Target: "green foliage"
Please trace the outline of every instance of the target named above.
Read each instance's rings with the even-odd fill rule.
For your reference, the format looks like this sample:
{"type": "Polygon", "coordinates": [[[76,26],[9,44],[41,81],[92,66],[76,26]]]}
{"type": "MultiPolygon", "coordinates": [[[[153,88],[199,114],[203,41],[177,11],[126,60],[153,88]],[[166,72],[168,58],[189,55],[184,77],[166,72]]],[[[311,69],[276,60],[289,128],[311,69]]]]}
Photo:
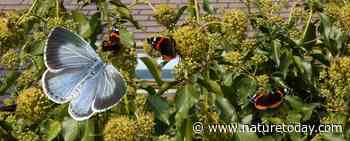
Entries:
{"type": "Polygon", "coordinates": [[[15,112],[0,112],[0,140],[50,140],[54,141],[99,140],[158,140],[163,141],[180,140],[293,140],[350,140],[349,119],[349,77],[350,55],[348,33],[349,29],[349,5],[347,1],[326,3],[318,0],[307,0],[292,6],[287,20],[278,15],[286,6],[286,1],[277,1],[267,0],[257,1],[245,0],[248,11],[235,9],[223,10],[222,17],[217,17],[217,10],[211,8],[210,1],[205,0],[201,3],[197,0],[189,0],[187,5],[177,9],[163,4],[153,7],[150,2],[136,0],[134,4],[127,6],[119,0],[76,0],[81,6],[96,5],[99,11],[88,17],[79,10],[66,10],[61,0],[35,0],[30,8],[25,11],[7,12],[0,14],[0,67],[6,70],[5,76],[0,79],[0,95],[11,95],[5,105],[17,104],[15,112]],[[91,44],[105,61],[112,64],[121,71],[128,84],[128,93],[118,105],[110,110],[95,115],[87,121],[77,122],[67,116],[67,104],[57,105],[49,102],[40,89],[40,78],[46,68],[43,61],[43,49],[50,30],[58,26],[65,27],[79,34],[91,44]],[[156,20],[167,29],[157,34],[169,36],[176,41],[175,49],[181,59],[174,72],[175,80],[163,80],[161,76],[161,66],[152,58],[160,53],[152,53],[151,47],[145,47],[146,52],[153,56],[141,58],[155,79],[155,85],[145,81],[140,81],[135,79],[136,51],[133,33],[129,32],[123,23],[130,22],[137,28],[142,28],[132,16],[131,11],[134,5],[143,2],[152,6],[156,20]],[[289,133],[236,133],[219,135],[206,132],[195,134],[192,129],[192,124],[199,121],[205,124],[243,123],[254,124],[258,123],[275,124],[301,123],[305,124],[324,123],[338,123],[343,125],[343,133],[315,133],[311,134],[289,133]],[[118,52],[102,52],[99,38],[105,28],[110,30],[113,25],[119,28],[122,47],[118,52]],[[279,106],[264,111],[255,108],[252,98],[260,92],[274,93],[277,89],[283,91],[284,95],[279,106]],[[183,13],[190,15],[183,24],[177,24],[183,13]],[[146,91],[146,96],[137,92],[141,89],[146,91]],[[168,92],[176,89],[175,93],[168,92]],[[258,9],[253,11],[254,6],[258,9]]]}

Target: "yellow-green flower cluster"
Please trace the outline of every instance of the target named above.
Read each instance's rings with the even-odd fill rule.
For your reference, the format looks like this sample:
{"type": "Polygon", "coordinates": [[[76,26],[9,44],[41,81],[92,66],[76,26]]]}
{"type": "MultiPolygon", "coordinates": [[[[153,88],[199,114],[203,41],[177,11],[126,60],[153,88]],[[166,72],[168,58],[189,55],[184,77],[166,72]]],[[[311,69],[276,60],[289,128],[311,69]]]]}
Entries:
{"type": "Polygon", "coordinates": [[[274,15],[272,14],[277,13],[281,11],[284,7],[288,6],[288,0],[283,0],[276,2],[278,1],[268,0],[259,0],[261,1],[256,1],[258,2],[258,6],[260,10],[261,13],[266,15],[267,16],[274,15]]]}
{"type": "Polygon", "coordinates": [[[15,133],[15,138],[20,141],[38,141],[40,140],[40,136],[34,132],[32,131],[24,131],[26,132],[21,132],[15,133]]]}
{"type": "Polygon", "coordinates": [[[328,112],[327,112],[327,115],[321,118],[321,123],[326,124],[346,124],[348,119],[347,120],[348,116],[346,115],[345,114],[345,113],[328,112]]]}
{"type": "Polygon", "coordinates": [[[175,39],[176,43],[176,49],[178,54],[183,58],[190,58],[196,61],[202,61],[206,58],[209,46],[207,40],[207,36],[205,32],[198,26],[186,25],[187,26],[183,26],[176,30],[173,34],[173,38],[175,39]]]}
{"type": "Polygon", "coordinates": [[[133,141],[136,139],[136,135],[138,131],[136,130],[137,128],[135,122],[127,117],[128,116],[121,116],[117,117],[113,117],[109,120],[105,126],[103,133],[104,140],[107,141],[133,141]]]}
{"type": "Polygon", "coordinates": [[[330,3],[325,6],[325,13],[337,21],[337,24],[341,26],[345,31],[349,32],[350,30],[350,11],[350,5],[348,4],[341,6],[335,3],[330,3]]]}
{"type": "Polygon", "coordinates": [[[224,58],[225,60],[233,65],[239,65],[241,62],[241,56],[240,52],[236,51],[231,51],[229,52],[228,52],[224,54],[224,58]]]}
{"type": "Polygon", "coordinates": [[[289,37],[294,40],[298,40],[302,38],[302,36],[303,32],[296,28],[289,30],[288,33],[289,37]]]}
{"type": "Polygon", "coordinates": [[[7,20],[4,18],[0,17],[0,40],[6,39],[8,36],[9,28],[8,30],[7,24],[7,20]]]}
{"type": "Polygon", "coordinates": [[[262,54],[256,53],[251,57],[252,62],[256,65],[262,64],[268,61],[268,57],[262,54]]]}
{"type": "Polygon", "coordinates": [[[243,11],[239,10],[230,10],[225,12],[223,17],[223,21],[225,24],[224,32],[225,31],[224,35],[227,40],[231,40],[229,39],[236,40],[242,40],[245,35],[245,33],[247,29],[247,25],[248,19],[247,21],[247,16],[243,11]]]}
{"type": "Polygon", "coordinates": [[[7,69],[12,70],[16,68],[18,62],[18,58],[17,51],[14,49],[9,49],[1,58],[0,62],[0,66],[7,69]]]}
{"type": "Polygon", "coordinates": [[[114,66],[116,66],[122,70],[124,72],[130,72],[131,74],[128,75],[134,74],[133,73],[134,72],[136,65],[136,49],[134,48],[130,48],[125,47],[121,48],[120,52],[116,54],[111,54],[110,58],[114,66]]]}
{"type": "Polygon", "coordinates": [[[154,122],[154,115],[151,113],[139,113],[137,116],[136,122],[137,130],[137,136],[142,139],[149,139],[151,137],[154,127],[155,123],[154,122]]]}
{"type": "Polygon", "coordinates": [[[175,79],[178,80],[187,80],[193,77],[190,77],[197,72],[200,72],[201,66],[200,64],[192,60],[192,58],[184,58],[186,59],[182,59],[180,63],[175,66],[175,79]]]}
{"type": "Polygon", "coordinates": [[[24,86],[30,84],[32,81],[33,83],[34,75],[34,71],[32,69],[28,69],[23,72],[22,73],[17,79],[16,81],[19,86],[24,86]]]}
{"type": "Polygon", "coordinates": [[[161,5],[157,5],[154,10],[154,15],[153,15],[157,21],[157,22],[166,27],[170,27],[174,25],[171,25],[175,22],[177,14],[176,10],[170,6],[165,4],[159,4],[161,5]]]}
{"type": "Polygon", "coordinates": [[[341,57],[343,58],[338,58],[333,61],[329,69],[328,69],[320,74],[320,79],[324,80],[324,83],[321,84],[321,91],[322,95],[326,97],[326,106],[328,109],[328,111],[341,112],[347,111],[348,110],[347,101],[345,101],[349,99],[350,87],[350,57],[341,57]]]}
{"type": "Polygon", "coordinates": [[[255,49],[257,47],[256,40],[257,39],[246,39],[242,41],[241,48],[244,49],[250,49],[248,50],[252,49],[255,49]]]}
{"type": "Polygon", "coordinates": [[[175,138],[170,137],[167,135],[162,135],[158,137],[157,141],[175,141],[175,138]]]}
{"type": "Polygon", "coordinates": [[[259,85],[260,86],[264,88],[266,87],[269,82],[269,76],[265,74],[261,75],[256,76],[257,81],[259,85]]]}
{"type": "Polygon", "coordinates": [[[135,107],[137,108],[137,112],[143,112],[145,109],[145,105],[147,100],[147,96],[142,94],[137,94],[134,100],[135,107]]]}
{"type": "Polygon", "coordinates": [[[66,28],[72,30],[76,29],[77,25],[74,21],[70,20],[66,20],[60,17],[52,17],[54,18],[49,18],[47,23],[48,29],[53,29],[53,28],[61,26],[66,28]]]}
{"type": "Polygon", "coordinates": [[[275,15],[268,17],[268,18],[270,22],[278,25],[282,25],[286,24],[286,22],[282,16],[275,15]]]}
{"type": "Polygon", "coordinates": [[[35,122],[43,118],[48,112],[51,106],[51,104],[45,95],[40,88],[32,87],[29,88],[24,90],[19,94],[19,95],[16,100],[17,104],[16,112],[16,116],[21,117],[30,121],[35,122]]]}
{"type": "Polygon", "coordinates": [[[202,21],[208,24],[207,28],[210,33],[221,33],[222,31],[222,27],[221,20],[220,18],[213,15],[207,15],[202,17],[201,16],[201,21],[202,21]]]}

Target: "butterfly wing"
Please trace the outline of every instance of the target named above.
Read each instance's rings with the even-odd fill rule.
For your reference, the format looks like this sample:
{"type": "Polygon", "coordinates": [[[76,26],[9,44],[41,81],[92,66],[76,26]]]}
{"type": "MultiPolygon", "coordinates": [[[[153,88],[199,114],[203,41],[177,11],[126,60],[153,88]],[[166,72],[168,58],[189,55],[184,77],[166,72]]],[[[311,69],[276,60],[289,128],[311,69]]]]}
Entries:
{"type": "Polygon", "coordinates": [[[119,72],[111,65],[107,65],[103,71],[101,78],[103,78],[103,80],[99,80],[98,86],[97,90],[98,92],[93,103],[92,108],[94,111],[99,112],[104,111],[110,108],[114,105],[118,103],[126,92],[126,84],[123,78],[119,72]]]}
{"type": "Polygon", "coordinates": [[[85,76],[88,72],[83,72],[81,71],[85,69],[72,68],[70,69],[65,69],[61,71],[56,72],[52,72],[48,70],[43,74],[42,81],[44,93],[48,96],[48,98],[56,103],[65,103],[77,96],[77,93],[73,91],[75,88],[85,76]]]}
{"type": "Polygon", "coordinates": [[[103,69],[99,70],[95,76],[89,79],[87,79],[74,89],[77,91],[77,92],[79,96],[72,100],[70,103],[68,111],[71,116],[72,117],[76,120],[84,120],[89,118],[93,115],[94,111],[92,109],[92,104],[97,94],[101,93],[98,89],[98,88],[100,84],[103,79],[103,69]]]}
{"type": "Polygon", "coordinates": [[[97,60],[101,60],[95,52],[86,41],[79,36],[63,28],[58,27],[53,29],[50,34],[48,38],[47,44],[44,50],[44,57],[45,63],[48,69],[52,71],[56,71],[68,68],[80,68],[84,66],[89,66],[97,60]]]}

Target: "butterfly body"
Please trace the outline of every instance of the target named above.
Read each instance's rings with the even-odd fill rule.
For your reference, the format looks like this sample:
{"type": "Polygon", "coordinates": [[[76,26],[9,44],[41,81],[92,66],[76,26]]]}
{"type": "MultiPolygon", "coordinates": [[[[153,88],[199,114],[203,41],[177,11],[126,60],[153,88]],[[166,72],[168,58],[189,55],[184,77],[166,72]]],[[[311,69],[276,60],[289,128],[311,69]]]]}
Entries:
{"type": "Polygon", "coordinates": [[[56,103],[62,104],[65,103],[70,102],[68,110],[69,114],[76,120],[84,120],[89,118],[96,112],[101,112],[109,109],[118,103],[119,103],[126,90],[126,84],[121,74],[111,65],[105,64],[87,42],[77,35],[63,28],[57,27],[50,34],[44,52],[44,61],[47,68],[42,78],[43,90],[50,100],[56,103]]]}
{"type": "Polygon", "coordinates": [[[162,57],[163,60],[168,62],[169,61],[175,58],[176,58],[175,43],[173,40],[173,39],[165,37],[150,37],[152,38],[148,38],[147,41],[152,47],[153,48],[157,50],[161,53],[162,57]]]}

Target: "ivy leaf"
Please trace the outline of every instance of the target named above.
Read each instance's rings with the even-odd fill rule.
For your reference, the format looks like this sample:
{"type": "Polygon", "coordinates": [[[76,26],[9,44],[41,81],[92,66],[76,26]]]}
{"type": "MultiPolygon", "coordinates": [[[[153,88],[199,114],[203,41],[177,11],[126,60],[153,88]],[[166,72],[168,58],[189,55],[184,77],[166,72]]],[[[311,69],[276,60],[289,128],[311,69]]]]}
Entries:
{"type": "Polygon", "coordinates": [[[128,31],[129,30],[125,29],[122,28],[120,29],[119,30],[121,42],[122,44],[130,48],[133,48],[135,46],[134,37],[133,33],[128,31]]]}
{"type": "Polygon", "coordinates": [[[200,85],[202,85],[210,91],[217,94],[218,95],[219,95],[223,96],[224,94],[222,90],[220,85],[215,81],[213,80],[208,79],[204,80],[201,80],[198,82],[202,84],[200,85]]]}
{"type": "Polygon", "coordinates": [[[156,61],[149,57],[141,57],[140,59],[142,60],[147,67],[149,71],[150,71],[154,78],[156,82],[159,86],[161,86],[163,82],[161,78],[161,72],[160,68],[161,69],[159,65],[158,65],[156,61]]]}
{"type": "Polygon", "coordinates": [[[126,19],[127,20],[131,23],[137,28],[135,29],[141,29],[140,25],[139,24],[133,17],[131,13],[130,9],[129,9],[123,4],[119,1],[119,2],[115,0],[113,0],[109,2],[115,7],[113,8],[117,13],[118,11],[119,15],[122,19],[126,19]]]}
{"type": "Polygon", "coordinates": [[[301,57],[297,56],[293,56],[295,64],[297,65],[298,69],[302,75],[306,76],[307,81],[311,82],[312,76],[312,67],[310,62],[304,61],[301,57]]]}
{"type": "Polygon", "coordinates": [[[303,119],[301,120],[305,121],[311,118],[312,113],[314,109],[320,105],[319,103],[304,104],[302,100],[299,97],[295,96],[288,96],[284,97],[288,102],[292,108],[298,112],[301,112],[299,113],[303,114],[303,119]]]}
{"type": "Polygon", "coordinates": [[[281,64],[280,65],[280,70],[282,74],[284,79],[287,77],[289,71],[289,67],[291,63],[289,57],[287,53],[286,53],[282,54],[282,55],[280,59],[281,64]]]}
{"type": "Polygon", "coordinates": [[[90,23],[88,19],[82,12],[78,11],[73,11],[72,14],[72,16],[75,22],[79,23],[79,28],[78,30],[80,35],[82,35],[85,39],[89,39],[90,35],[91,37],[92,31],[90,25],[90,23]]]}
{"type": "Polygon", "coordinates": [[[83,127],[84,129],[84,134],[82,138],[82,141],[93,141],[95,140],[94,136],[95,132],[94,121],[93,119],[88,119],[90,120],[86,120],[83,127]]]}
{"type": "Polygon", "coordinates": [[[245,105],[249,103],[249,98],[247,97],[254,95],[254,94],[256,91],[257,86],[257,82],[254,80],[246,76],[242,75],[238,77],[234,80],[233,88],[235,91],[235,97],[236,95],[239,99],[239,105],[245,105]]]}
{"type": "Polygon", "coordinates": [[[157,119],[167,124],[168,125],[170,124],[169,120],[170,112],[170,106],[168,102],[164,99],[162,98],[158,95],[149,95],[148,98],[148,103],[153,111],[155,112],[156,116],[157,119]]]}
{"type": "Polygon", "coordinates": [[[219,96],[216,97],[216,104],[218,107],[222,112],[221,112],[225,118],[227,120],[232,122],[237,120],[237,115],[235,109],[231,103],[224,97],[219,95],[219,96]]]}
{"type": "Polygon", "coordinates": [[[50,141],[56,138],[59,134],[62,129],[62,126],[60,122],[58,121],[52,121],[49,123],[47,137],[47,141],[50,141]]]}
{"type": "Polygon", "coordinates": [[[317,29],[315,25],[315,23],[311,22],[311,18],[310,18],[308,23],[309,23],[306,27],[304,32],[303,41],[303,46],[307,47],[307,49],[313,48],[316,43],[317,33],[317,29]]]}
{"type": "Polygon", "coordinates": [[[212,14],[213,13],[212,8],[209,3],[209,0],[203,0],[203,10],[209,14],[212,14]]]}
{"type": "Polygon", "coordinates": [[[192,107],[198,102],[199,94],[200,93],[196,92],[195,87],[194,88],[193,84],[187,83],[187,84],[179,89],[176,94],[176,106],[177,112],[175,116],[175,125],[178,131],[177,136],[178,137],[184,137],[183,133],[186,133],[182,131],[186,129],[187,128],[183,127],[187,125],[183,123],[189,118],[189,112],[192,107]]]}
{"type": "Polygon", "coordinates": [[[62,134],[64,138],[65,141],[76,141],[78,139],[79,133],[79,126],[78,122],[71,118],[66,118],[62,123],[62,134]]]}
{"type": "Polygon", "coordinates": [[[272,57],[278,67],[280,66],[280,54],[281,54],[280,52],[281,44],[279,40],[274,40],[273,43],[273,48],[272,53],[273,53],[272,57]]]}
{"type": "Polygon", "coordinates": [[[177,12],[175,20],[172,22],[175,24],[178,22],[185,11],[188,7],[189,6],[182,6],[177,12]]]}

